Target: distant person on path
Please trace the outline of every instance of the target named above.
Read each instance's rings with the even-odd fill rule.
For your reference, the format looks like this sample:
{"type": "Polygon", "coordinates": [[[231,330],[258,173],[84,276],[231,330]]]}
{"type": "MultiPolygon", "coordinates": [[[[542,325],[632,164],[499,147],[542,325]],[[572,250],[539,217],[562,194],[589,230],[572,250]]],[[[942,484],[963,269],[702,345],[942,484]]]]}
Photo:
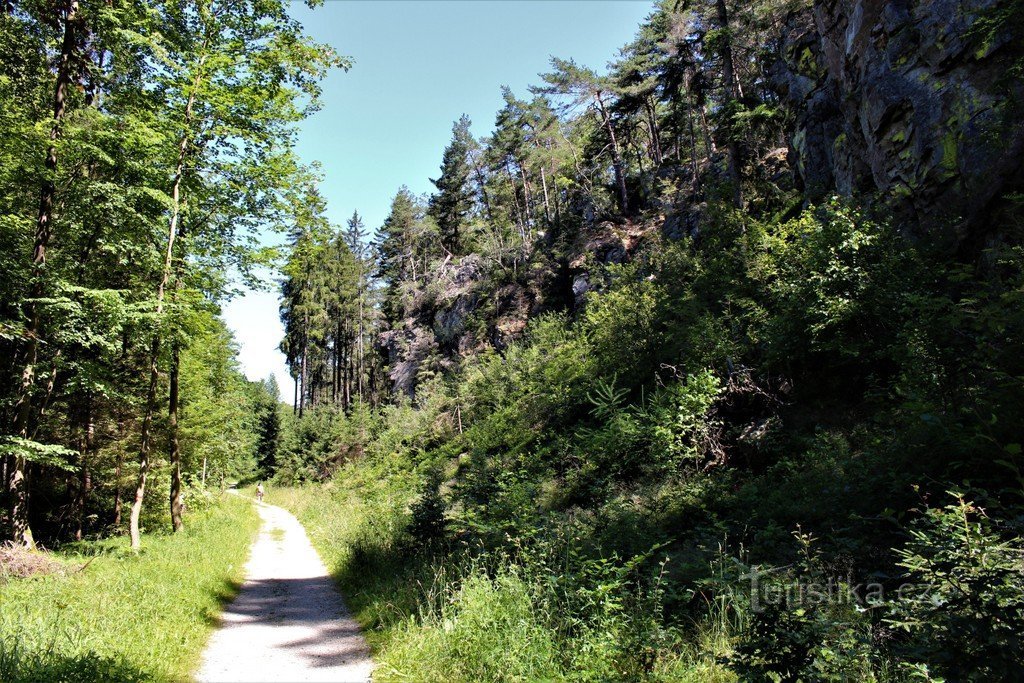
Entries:
{"type": "Polygon", "coordinates": [[[262,482],[259,482],[256,488],[256,497],[258,502],[262,502],[264,495],[264,488],[262,482]]]}

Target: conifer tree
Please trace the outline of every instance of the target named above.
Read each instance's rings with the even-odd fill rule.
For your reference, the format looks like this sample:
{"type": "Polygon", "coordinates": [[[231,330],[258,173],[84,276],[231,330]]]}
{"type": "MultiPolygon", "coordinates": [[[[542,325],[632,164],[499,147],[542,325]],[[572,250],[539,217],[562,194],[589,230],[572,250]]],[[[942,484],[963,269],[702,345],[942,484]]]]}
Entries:
{"type": "Polygon", "coordinates": [[[378,266],[376,274],[385,284],[383,311],[386,318],[392,321],[396,320],[403,312],[401,302],[401,286],[404,281],[417,281],[416,250],[416,229],[418,208],[414,197],[407,187],[402,186],[393,198],[390,211],[376,237],[376,248],[378,256],[378,266]]]}
{"type": "Polygon", "coordinates": [[[611,152],[615,184],[618,194],[620,208],[623,213],[629,213],[629,205],[623,156],[610,109],[611,101],[614,96],[613,86],[609,79],[599,76],[592,70],[577,64],[573,61],[553,57],[551,63],[554,71],[540,75],[547,85],[531,88],[536,94],[568,96],[573,106],[590,105],[598,115],[602,126],[608,137],[611,152]]]}
{"type": "Polygon", "coordinates": [[[430,198],[428,212],[437,222],[442,246],[453,256],[462,255],[465,241],[464,229],[466,220],[473,209],[474,199],[471,182],[472,168],[469,157],[477,145],[470,131],[471,122],[467,115],[463,115],[453,126],[452,140],[444,151],[440,178],[431,181],[439,191],[430,198]]]}

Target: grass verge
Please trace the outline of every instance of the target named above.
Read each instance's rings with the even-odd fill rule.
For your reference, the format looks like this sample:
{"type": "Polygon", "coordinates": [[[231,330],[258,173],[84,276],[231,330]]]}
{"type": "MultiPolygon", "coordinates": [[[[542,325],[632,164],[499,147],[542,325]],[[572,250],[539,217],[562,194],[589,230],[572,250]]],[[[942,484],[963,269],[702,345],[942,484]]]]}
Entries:
{"type": "Polygon", "coordinates": [[[187,681],[197,665],[206,641],[217,624],[221,605],[234,596],[243,576],[245,560],[259,520],[249,501],[224,495],[215,505],[186,517],[186,529],[179,534],[146,536],[142,552],[132,553],[125,538],[79,543],[53,555],[67,566],[63,573],[13,580],[0,587],[0,680],[12,683],[43,681],[90,682],[99,681],[187,681]]]}
{"type": "MultiPolygon", "coordinates": [[[[731,683],[737,678],[715,660],[730,649],[728,628],[707,624],[688,634],[666,631],[649,618],[642,623],[611,595],[594,607],[561,604],[549,585],[558,577],[509,563],[490,564],[411,550],[401,539],[407,519],[408,488],[401,483],[390,487],[378,479],[296,488],[270,488],[266,502],[290,509],[303,523],[315,547],[339,583],[375,654],[374,681],[474,682],[493,681],[592,681],[629,680],[731,683]]],[[[583,597],[590,604],[601,591],[601,586],[583,597]]],[[[359,479],[359,473],[350,468],[345,473],[359,479]]]]}

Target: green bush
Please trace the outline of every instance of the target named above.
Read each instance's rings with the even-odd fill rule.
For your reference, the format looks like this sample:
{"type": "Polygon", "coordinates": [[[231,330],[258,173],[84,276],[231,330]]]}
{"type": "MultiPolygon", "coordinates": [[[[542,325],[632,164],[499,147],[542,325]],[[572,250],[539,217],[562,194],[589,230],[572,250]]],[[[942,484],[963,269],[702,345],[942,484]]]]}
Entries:
{"type": "Polygon", "coordinates": [[[911,662],[930,665],[933,671],[952,680],[1012,680],[1018,676],[1024,655],[1024,566],[1022,560],[1024,549],[1017,530],[1001,529],[983,508],[967,499],[963,493],[952,492],[955,502],[938,508],[930,507],[910,531],[910,541],[898,551],[899,563],[907,572],[908,583],[901,589],[898,600],[893,601],[887,623],[909,635],[899,648],[900,654],[911,662]]]}

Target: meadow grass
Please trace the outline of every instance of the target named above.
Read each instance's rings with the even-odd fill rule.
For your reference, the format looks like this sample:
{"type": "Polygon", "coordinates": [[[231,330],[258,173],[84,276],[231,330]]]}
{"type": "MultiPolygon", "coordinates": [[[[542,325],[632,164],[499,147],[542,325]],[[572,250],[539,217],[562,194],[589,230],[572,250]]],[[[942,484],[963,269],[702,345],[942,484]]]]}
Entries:
{"type": "Polygon", "coordinates": [[[187,681],[198,665],[202,650],[218,622],[221,606],[235,595],[243,577],[244,564],[259,521],[249,501],[227,494],[207,509],[186,515],[186,529],[178,534],[146,535],[140,553],[132,553],[125,537],[76,544],[53,554],[66,566],[62,573],[14,580],[0,587],[0,680],[12,683],[27,681],[187,681]]]}

